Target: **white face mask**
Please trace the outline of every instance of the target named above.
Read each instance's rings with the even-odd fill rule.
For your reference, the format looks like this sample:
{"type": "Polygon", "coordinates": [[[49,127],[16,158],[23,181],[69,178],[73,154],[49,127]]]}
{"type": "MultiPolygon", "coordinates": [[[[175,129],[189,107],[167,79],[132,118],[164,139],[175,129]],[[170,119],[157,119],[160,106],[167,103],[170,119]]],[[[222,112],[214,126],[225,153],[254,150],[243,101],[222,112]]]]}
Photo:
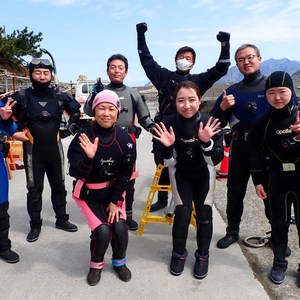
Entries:
{"type": "Polygon", "coordinates": [[[176,61],[176,65],[178,69],[182,71],[186,71],[189,70],[192,65],[193,64],[184,58],[182,59],[180,59],[176,61]]]}

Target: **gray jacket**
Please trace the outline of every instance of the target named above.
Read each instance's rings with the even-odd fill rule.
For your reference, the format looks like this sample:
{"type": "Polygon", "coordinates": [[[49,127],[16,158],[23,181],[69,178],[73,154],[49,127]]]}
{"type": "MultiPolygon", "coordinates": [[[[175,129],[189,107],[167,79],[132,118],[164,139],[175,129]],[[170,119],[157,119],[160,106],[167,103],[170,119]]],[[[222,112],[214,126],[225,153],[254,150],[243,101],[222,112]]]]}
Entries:
{"type": "MultiPolygon", "coordinates": [[[[117,87],[110,83],[109,85],[104,86],[104,90],[105,89],[111,90],[117,93],[120,99],[121,105],[121,112],[118,119],[117,124],[120,127],[128,129],[134,126],[135,115],[137,115],[138,121],[141,126],[147,131],[154,126],[154,122],[152,121],[148,107],[144,100],[138,91],[133,88],[122,85],[117,87]]],[[[90,96],[84,105],[84,111],[88,116],[93,116],[92,105],[94,97],[90,96]]]]}

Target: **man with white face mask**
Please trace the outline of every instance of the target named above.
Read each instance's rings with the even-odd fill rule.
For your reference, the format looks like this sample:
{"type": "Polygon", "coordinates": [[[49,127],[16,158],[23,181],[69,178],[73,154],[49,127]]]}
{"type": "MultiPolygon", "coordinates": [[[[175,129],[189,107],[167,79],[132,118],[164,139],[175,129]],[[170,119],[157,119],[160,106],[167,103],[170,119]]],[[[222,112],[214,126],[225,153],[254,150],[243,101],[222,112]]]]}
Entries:
{"type": "MultiPolygon", "coordinates": [[[[196,83],[200,90],[201,96],[218,80],[227,73],[230,63],[230,43],[229,45],[230,34],[225,32],[218,32],[217,39],[221,44],[221,51],[220,56],[215,66],[200,74],[190,74],[190,71],[193,67],[195,62],[196,54],[193,48],[186,46],[179,49],[175,55],[176,71],[171,71],[160,66],[153,58],[146,43],[145,37],[145,33],[147,30],[147,23],[140,23],[136,25],[137,30],[138,50],[141,63],[147,76],[158,91],[159,97],[159,110],[155,118],[156,123],[160,122],[163,116],[170,115],[176,112],[174,104],[174,87],[179,82],[188,80],[196,83]]],[[[155,211],[165,207],[167,203],[168,192],[160,191],[159,190],[157,203],[153,204],[150,211],[155,211]]],[[[166,167],[161,174],[160,184],[170,184],[166,167]]],[[[155,144],[153,150],[155,163],[158,164],[163,162],[160,151],[156,151],[155,144]]]]}

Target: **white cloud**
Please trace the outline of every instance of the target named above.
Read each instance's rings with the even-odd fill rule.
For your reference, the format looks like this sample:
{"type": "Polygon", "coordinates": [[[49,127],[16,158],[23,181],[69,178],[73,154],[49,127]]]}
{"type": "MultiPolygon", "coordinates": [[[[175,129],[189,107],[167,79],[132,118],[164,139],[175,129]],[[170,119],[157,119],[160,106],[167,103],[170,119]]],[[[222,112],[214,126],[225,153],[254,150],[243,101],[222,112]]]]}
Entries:
{"type": "Polygon", "coordinates": [[[139,11],[139,15],[140,14],[145,17],[147,18],[151,18],[159,14],[161,9],[162,9],[161,5],[159,4],[157,5],[156,5],[150,9],[144,9],[144,8],[139,11]]]}
{"type": "Polygon", "coordinates": [[[251,5],[247,6],[247,10],[251,11],[256,14],[265,12],[271,9],[273,4],[273,7],[275,3],[274,2],[272,3],[269,1],[258,1],[256,2],[255,2],[251,5]]]}

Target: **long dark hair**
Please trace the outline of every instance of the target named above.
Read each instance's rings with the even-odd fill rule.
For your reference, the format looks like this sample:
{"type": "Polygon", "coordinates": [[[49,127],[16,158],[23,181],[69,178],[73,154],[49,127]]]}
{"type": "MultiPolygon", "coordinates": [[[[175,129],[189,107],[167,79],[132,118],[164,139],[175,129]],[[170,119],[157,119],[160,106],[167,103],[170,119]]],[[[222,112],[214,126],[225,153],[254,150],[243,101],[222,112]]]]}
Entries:
{"type": "Polygon", "coordinates": [[[198,86],[195,82],[191,81],[181,81],[176,84],[174,90],[174,101],[176,101],[176,98],[178,93],[181,88],[189,88],[193,89],[196,93],[200,101],[201,99],[201,95],[200,90],[198,86]]]}

